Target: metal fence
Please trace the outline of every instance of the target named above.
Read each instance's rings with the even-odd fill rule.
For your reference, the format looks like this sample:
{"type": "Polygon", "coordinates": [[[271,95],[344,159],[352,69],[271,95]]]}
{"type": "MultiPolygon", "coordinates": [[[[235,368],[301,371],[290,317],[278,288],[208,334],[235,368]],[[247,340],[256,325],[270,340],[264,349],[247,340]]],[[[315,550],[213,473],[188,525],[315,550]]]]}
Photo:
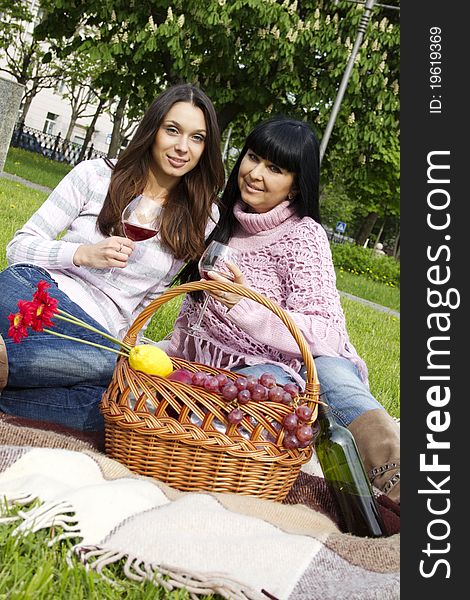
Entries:
{"type": "MultiPolygon", "coordinates": [[[[22,148],[42,155],[53,160],[67,163],[73,166],[79,162],[79,158],[82,150],[82,145],[74,142],[67,141],[61,137],[60,133],[56,135],[49,134],[33,128],[26,126],[20,122],[15,126],[12,137],[11,146],[22,148]]],[[[107,157],[107,153],[95,150],[92,143],[85,151],[82,159],[87,159],[103,157],[107,157]]]]}

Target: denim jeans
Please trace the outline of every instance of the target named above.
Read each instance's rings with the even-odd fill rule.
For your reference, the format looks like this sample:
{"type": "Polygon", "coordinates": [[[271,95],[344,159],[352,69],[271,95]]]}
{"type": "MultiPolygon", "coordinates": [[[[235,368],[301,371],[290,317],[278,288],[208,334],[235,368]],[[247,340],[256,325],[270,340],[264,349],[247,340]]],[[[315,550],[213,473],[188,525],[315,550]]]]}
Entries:
{"type": "MultiPolygon", "coordinates": [[[[320,398],[329,404],[333,413],[340,424],[347,426],[356,418],[365,412],[372,409],[383,408],[381,404],[372,396],[368,388],[361,380],[356,366],[348,359],[322,356],[314,359],[320,385],[320,398]]],[[[234,369],[245,375],[251,374],[258,377],[265,372],[273,373],[279,385],[283,385],[294,381],[287,372],[277,365],[267,364],[262,364],[234,369]]],[[[300,373],[305,380],[305,368],[300,373]]]]}
{"type": "MultiPolygon", "coordinates": [[[[9,374],[7,386],[0,394],[0,410],[6,413],[35,420],[47,421],[84,431],[95,431],[103,429],[104,423],[99,407],[102,394],[111,380],[117,356],[112,352],[55,336],[49,333],[29,330],[27,337],[16,343],[8,336],[8,314],[17,312],[17,300],[30,300],[40,279],[52,284],[48,293],[59,301],[58,307],[102,331],[109,333],[65,294],[59,290],[56,283],[44,269],[33,265],[18,264],[9,267],[0,273],[0,332],[4,339],[7,351],[9,374]]],[[[55,318],[52,330],[116,349],[118,347],[97,333],[55,318]]]]}

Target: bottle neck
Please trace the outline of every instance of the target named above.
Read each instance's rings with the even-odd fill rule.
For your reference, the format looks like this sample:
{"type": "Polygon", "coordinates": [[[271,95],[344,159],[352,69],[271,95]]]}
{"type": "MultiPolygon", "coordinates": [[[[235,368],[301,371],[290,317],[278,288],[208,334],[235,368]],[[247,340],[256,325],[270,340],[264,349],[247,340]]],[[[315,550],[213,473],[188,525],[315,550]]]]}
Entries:
{"type": "Polygon", "coordinates": [[[337,425],[336,420],[330,406],[322,404],[318,404],[318,419],[319,423],[322,428],[326,428],[337,425]]]}

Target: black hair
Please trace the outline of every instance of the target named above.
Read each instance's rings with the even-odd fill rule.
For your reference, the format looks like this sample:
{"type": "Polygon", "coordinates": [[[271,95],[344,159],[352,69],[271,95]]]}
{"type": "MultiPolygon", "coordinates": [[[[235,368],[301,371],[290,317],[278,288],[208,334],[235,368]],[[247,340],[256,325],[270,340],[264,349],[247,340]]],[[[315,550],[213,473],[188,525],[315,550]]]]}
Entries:
{"type": "MultiPolygon", "coordinates": [[[[319,194],[320,165],[318,140],[314,131],[307,123],[282,116],[278,116],[257,125],[248,136],[237,160],[228,178],[220,203],[220,220],[206,241],[206,247],[213,239],[226,244],[232,236],[236,225],[233,209],[235,204],[240,198],[240,192],[238,184],[238,176],[240,165],[247,151],[251,150],[259,156],[294,174],[292,205],[300,218],[308,216],[320,223],[319,194]]],[[[178,281],[182,283],[199,279],[197,261],[190,261],[178,275],[178,281]]]]}

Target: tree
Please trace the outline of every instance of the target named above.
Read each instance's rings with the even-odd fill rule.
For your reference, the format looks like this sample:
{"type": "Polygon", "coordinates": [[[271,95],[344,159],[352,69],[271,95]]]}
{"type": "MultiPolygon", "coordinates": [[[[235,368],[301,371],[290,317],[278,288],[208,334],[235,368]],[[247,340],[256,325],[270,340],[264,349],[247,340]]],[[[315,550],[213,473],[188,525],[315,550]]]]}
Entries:
{"type": "Polygon", "coordinates": [[[113,121],[113,128],[110,145],[108,149],[108,157],[112,158],[116,157],[118,153],[121,146],[122,141],[121,132],[122,123],[124,119],[127,102],[127,98],[122,96],[119,100],[113,113],[114,118],[113,121]]]}
{"type": "MultiPolygon", "coordinates": [[[[184,80],[200,85],[214,101],[222,130],[232,125],[231,143],[238,145],[254,123],[274,113],[283,112],[313,122],[320,136],[326,125],[363,11],[363,6],[345,1],[333,2],[311,0],[175,0],[170,4],[163,0],[143,0],[139,2],[117,0],[42,0],[49,13],[39,29],[40,35],[56,38],[57,42],[97,60],[103,55],[112,67],[104,70],[100,78],[108,98],[127,98],[131,118],[152,101],[159,91],[170,83],[184,80]]],[[[399,22],[394,10],[385,17],[378,6],[367,30],[322,167],[324,177],[331,181],[340,180],[347,193],[361,208],[365,218],[370,212],[380,214],[386,198],[389,211],[397,196],[398,175],[398,74],[399,22]]]]}
{"type": "Polygon", "coordinates": [[[120,150],[124,143],[126,143],[137,127],[141,116],[143,116],[143,111],[131,119],[128,114],[128,98],[122,98],[112,104],[108,111],[113,122],[113,127],[110,144],[108,150],[108,158],[114,158],[118,155],[120,150]]]}
{"type": "Polygon", "coordinates": [[[101,66],[86,60],[85,56],[74,53],[65,57],[61,62],[63,65],[63,73],[61,77],[62,97],[68,101],[71,109],[71,114],[69,123],[64,140],[66,142],[70,141],[73,130],[79,118],[87,118],[93,116],[95,109],[92,113],[88,112],[99,102],[99,86],[95,85],[95,81],[99,79],[101,66]]]}
{"type": "Polygon", "coordinates": [[[106,98],[102,97],[99,97],[98,104],[93,115],[91,122],[87,128],[85,138],[80,151],[79,155],[77,159],[78,162],[82,161],[85,157],[86,151],[89,144],[91,140],[95,130],[97,120],[107,102],[106,98]]]}
{"type": "Polygon", "coordinates": [[[9,0],[0,0],[0,13],[2,16],[2,28],[0,34],[0,43],[1,47],[7,47],[16,36],[19,31],[23,28],[22,22],[27,21],[31,21],[32,17],[31,13],[26,3],[19,2],[13,3],[9,0]]]}
{"type": "MultiPolygon", "coordinates": [[[[357,213],[362,219],[356,231],[356,242],[362,246],[370,235],[377,222],[384,222],[386,216],[392,223],[399,215],[399,65],[399,31],[396,11],[380,18],[375,13],[370,23],[352,74],[339,116],[331,138],[323,171],[333,183],[339,181],[357,207],[357,213]]],[[[340,63],[345,64],[348,57],[344,55],[344,48],[352,49],[352,39],[347,39],[340,47],[342,55],[340,63]]],[[[357,25],[360,16],[358,7],[355,14],[349,16],[357,25]]]]}
{"type": "Polygon", "coordinates": [[[22,111],[21,120],[24,120],[34,97],[41,89],[53,87],[58,66],[53,62],[43,64],[43,58],[47,52],[47,43],[40,43],[34,37],[35,19],[24,3],[14,8],[6,9],[6,25],[0,33],[0,56],[4,62],[0,66],[0,71],[6,73],[15,78],[17,82],[25,86],[22,102],[22,111]]]}

